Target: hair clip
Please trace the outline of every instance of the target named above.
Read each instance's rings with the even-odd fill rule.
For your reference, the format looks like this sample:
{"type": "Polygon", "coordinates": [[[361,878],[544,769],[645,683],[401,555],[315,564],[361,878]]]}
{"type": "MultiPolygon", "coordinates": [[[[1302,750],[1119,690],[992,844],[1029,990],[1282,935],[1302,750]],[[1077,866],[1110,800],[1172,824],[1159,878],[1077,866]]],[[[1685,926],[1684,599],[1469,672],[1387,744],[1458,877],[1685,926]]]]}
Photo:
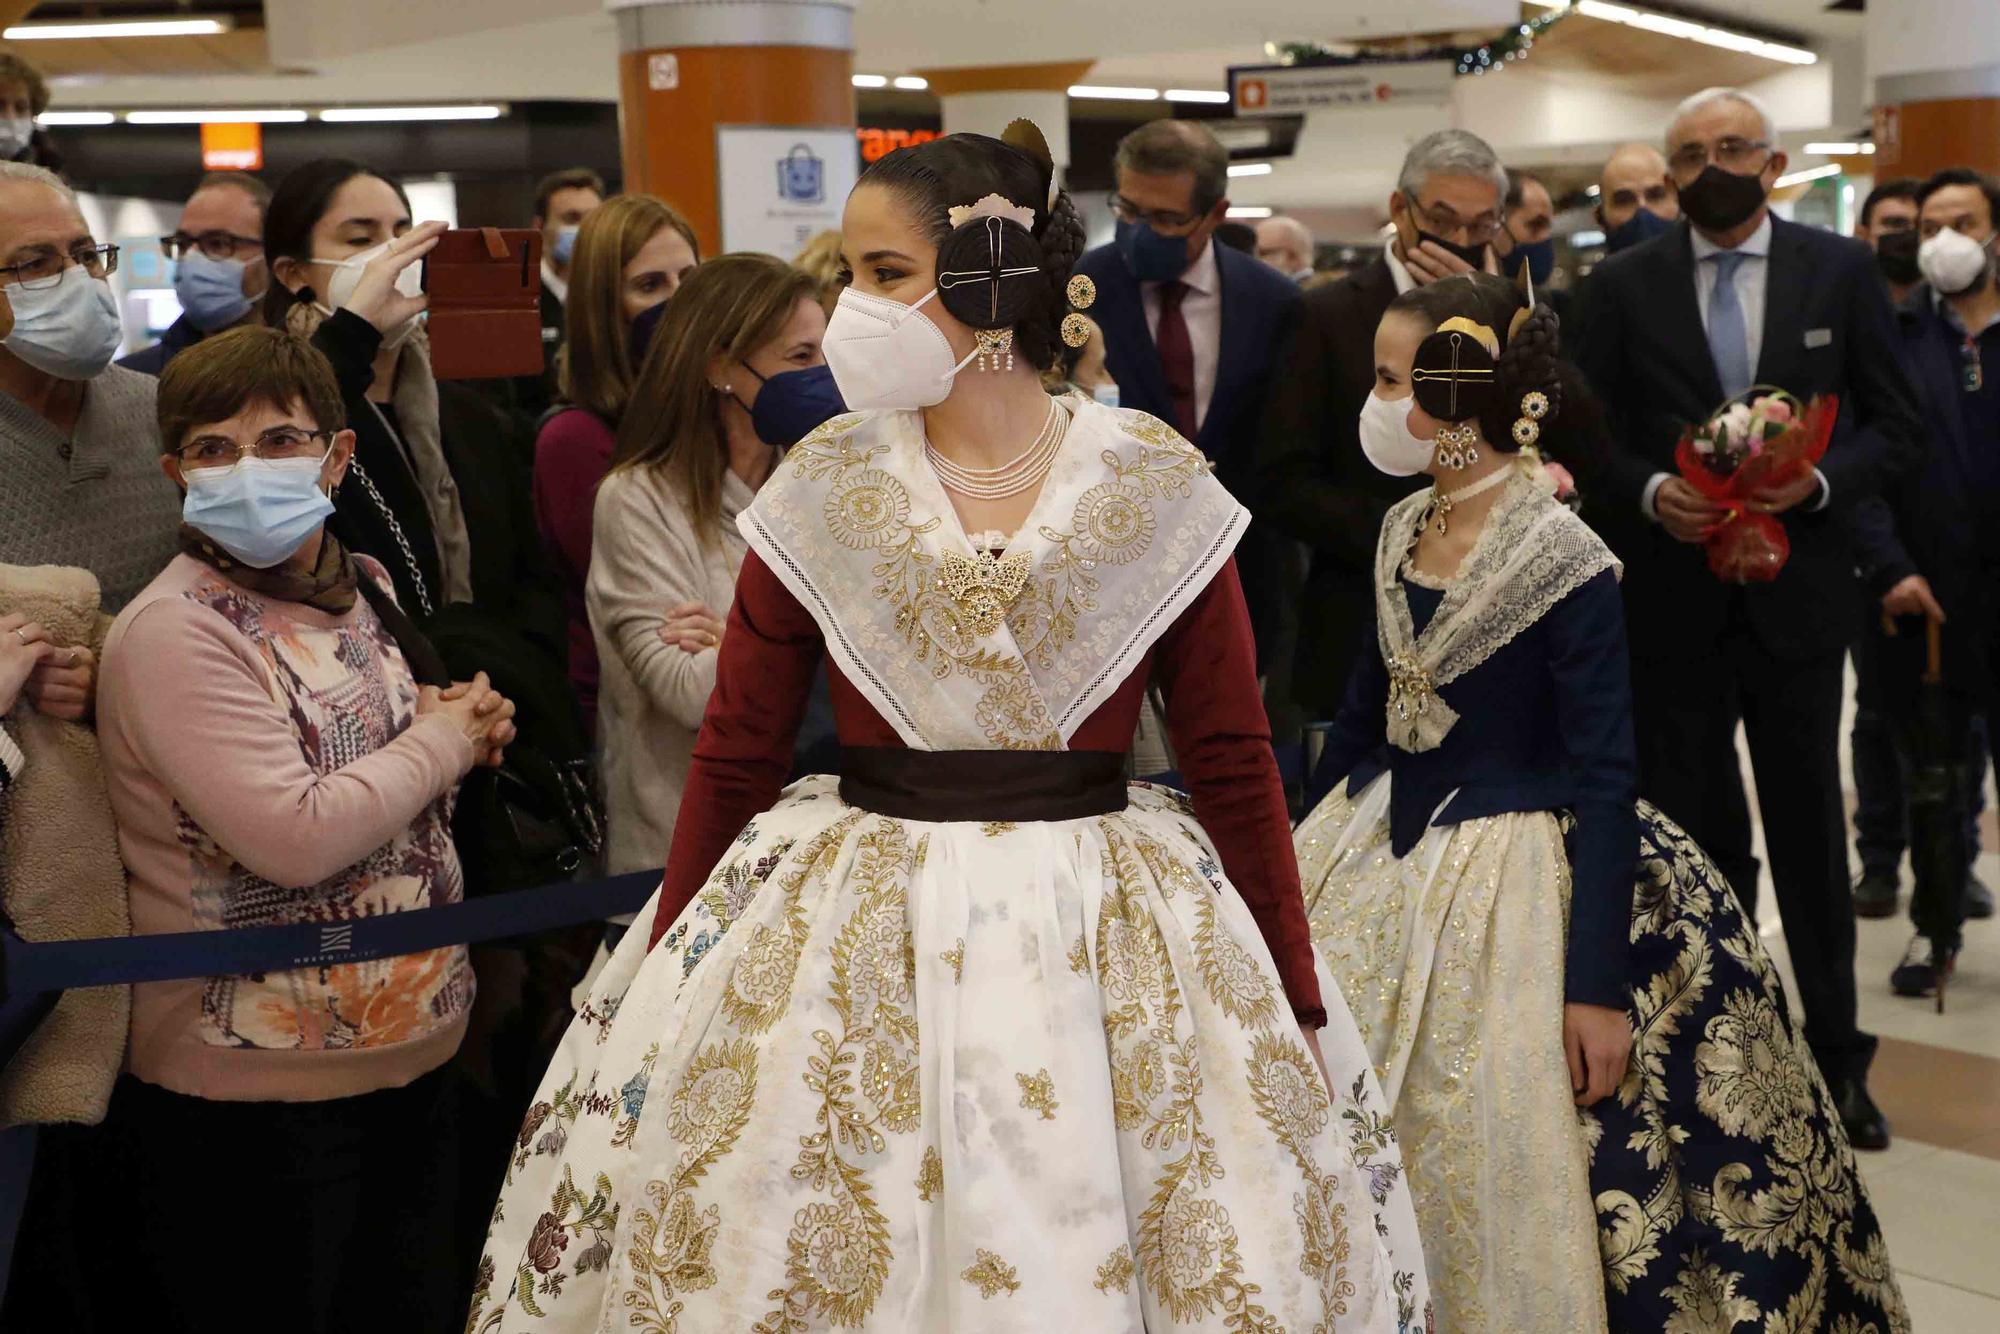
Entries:
{"type": "Polygon", "coordinates": [[[1546,394],[1538,390],[1529,392],[1523,396],[1520,406],[1521,415],[1514,422],[1511,429],[1512,437],[1518,445],[1524,448],[1535,445],[1539,441],[1540,429],[1539,423],[1550,411],[1550,400],[1546,394]]]}
{"type": "Polygon", "coordinates": [[[1091,337],[1092,327],[1088,318],[1074,311],[1064,317],[1061,323],[1060,332],[1063,343],[1070,348],[1081,348],[1087,345],[1091,337]]]}

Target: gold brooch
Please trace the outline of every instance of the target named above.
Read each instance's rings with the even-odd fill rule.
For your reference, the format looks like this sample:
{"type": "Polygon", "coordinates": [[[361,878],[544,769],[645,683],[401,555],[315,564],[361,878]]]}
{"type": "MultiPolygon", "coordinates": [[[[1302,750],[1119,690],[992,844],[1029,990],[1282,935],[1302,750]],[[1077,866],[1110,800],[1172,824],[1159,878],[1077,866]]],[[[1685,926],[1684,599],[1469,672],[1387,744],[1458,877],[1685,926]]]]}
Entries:
{"type": "Polygon", "coordinates": [[[1387,663],[1390,679],[1389,704],[1400,721],[1406,722],[1427,712],[1436,693],[1435,686],[1429,673],[1409,650],[1398,654],[1387,663]]]}
{"type": "Polygon", "coordinates": [[[1031,570],[1030,557],[1024,552],[997,559],[989,553],[981,552],[969,558],[953,552],[945,552],[938,583],[952,601],[975,635],[984,636],[998,629],[1003,622],[1007,611],[1025,588],[1031,570]]]}

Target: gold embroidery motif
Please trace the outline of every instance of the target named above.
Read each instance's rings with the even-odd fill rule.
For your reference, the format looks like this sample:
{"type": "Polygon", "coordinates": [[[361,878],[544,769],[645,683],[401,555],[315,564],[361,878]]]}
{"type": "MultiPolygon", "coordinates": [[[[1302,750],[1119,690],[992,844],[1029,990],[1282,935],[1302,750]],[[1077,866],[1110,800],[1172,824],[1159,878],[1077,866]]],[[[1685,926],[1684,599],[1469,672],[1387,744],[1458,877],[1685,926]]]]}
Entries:
{"type": "Polygon", "coordinates": [[[980,1247],[975,1253],[975,1262],[960,1274],[963,1280],[977,1287],[983,1300],[989,1300],[1003,1293],[1010,1294],[1019,1291],[1021,1286],[1015,1269],[993,1252],[980,1247]]]}
{"type": "Polygon", "coordinates": [[[998,560],[989,552],[981,551],[968,558],[956,552],[945,551],[937,583],[951,599],[973,634],[982,637],[993,633],[1003,623],[1006,613],[1025,588],[1031,569],[1029,556],[1025,552],[1015,553],[998,560]]]}
{"type": "Polygon", "coordinates": [[[920,1162],[919,1173],[916,1182],[920,1201],[933,1202],[943,1194],[944,1182],[941,1158],[935,1146],[926,1146],[920,1162]]]}
{"type": "Polygon", "coordinates": [[[951,949],[940,953],[939,958],[952,967],[954,983],[962,982],[963,966],[965,954],[965,941],[960,937],[951,949]]]}
{"type": "Polygon", "coordinates": [[[1006,821],[990,821],[981,824],[981,831],[984,836],[990,838],[998,837],[1015,831],[1018,827],[1017,823],[1006,821]]]}
{"type": "Polygon", "coordinates": [[[1035,1074],[1017,1073],[1015,1077],[1021,1089],[1020,1107],[1039,1112],[1041,1119],[1054,1120],[1056,1111],[1060,1105],[1054,1097],[1053,1080],[1048,1070],[1044,1067],[1035,1074]]]}
{"type": "Polygon", "coordinates": [[[1129,1292],[1134,1272],[1134,1265],[1127,1247],[1121,1244],[1098,1268],[1094,1288],[1108,1294],[1129,1292]]]}
{"type": "Polygon", "coordinates": [[[1086,937],[1080,932],[1066,959],[1073,973],[1088,976],[1090,968],[1086,937]]]}

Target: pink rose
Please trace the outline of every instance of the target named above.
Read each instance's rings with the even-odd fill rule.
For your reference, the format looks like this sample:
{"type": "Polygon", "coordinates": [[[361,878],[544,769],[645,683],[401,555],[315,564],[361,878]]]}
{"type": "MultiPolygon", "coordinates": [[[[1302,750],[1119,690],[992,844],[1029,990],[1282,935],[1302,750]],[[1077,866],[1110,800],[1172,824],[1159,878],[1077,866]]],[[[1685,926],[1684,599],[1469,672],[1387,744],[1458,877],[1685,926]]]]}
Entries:
{"type": "Polygon", "coordinates": [[[1789,401],[1774,396],[1759,399],[1755,405],[1756,409],[1766,423],[1780,425],[1790,424],[1793,420],[1793,410],[1789,401]]]}
{"type": "Polygon", "coordinates": [[[1575,492],[1575,482],[1570,472],[1560,463],[1551,461],[1543,463],[1543,469],[1555,486],[1555,494],[1558,499],[1565,499],[1575,492]]]}

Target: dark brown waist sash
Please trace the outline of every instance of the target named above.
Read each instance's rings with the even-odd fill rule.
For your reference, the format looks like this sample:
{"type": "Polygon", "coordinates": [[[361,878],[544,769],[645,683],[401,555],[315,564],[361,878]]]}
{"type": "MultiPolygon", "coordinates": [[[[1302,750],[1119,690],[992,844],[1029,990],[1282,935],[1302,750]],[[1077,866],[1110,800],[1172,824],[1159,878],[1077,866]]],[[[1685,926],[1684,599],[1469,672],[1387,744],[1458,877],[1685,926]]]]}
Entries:
{"type": "Polygon", "coordinates": [[[931,822],[986,821],[1030,822],[1078,819],[1122,811],[1128,805],[1124,754],[1099,751],[916,750],[897,747],[843,747],[840,795],[851,806],[894,818],[931,822]]]}

